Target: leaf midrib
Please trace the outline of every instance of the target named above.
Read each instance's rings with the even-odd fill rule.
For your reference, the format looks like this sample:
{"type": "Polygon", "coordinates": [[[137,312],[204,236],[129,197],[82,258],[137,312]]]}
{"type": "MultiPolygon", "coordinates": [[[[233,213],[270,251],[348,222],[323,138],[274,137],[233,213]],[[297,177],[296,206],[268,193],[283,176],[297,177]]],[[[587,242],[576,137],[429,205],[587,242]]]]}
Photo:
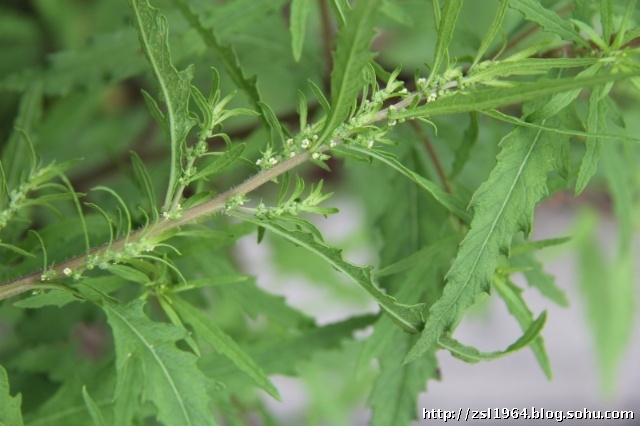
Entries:
{"type": "MultiPolygon", "coordinates": [[[[487,243],[493,232],[506,206],[509,201],[515,187],[521,176],[524,169],[533,150],[537,144],[542,131],[543,130],[539,130],[525,157],[520,166],[517,174],[497,215],[493,222],[485,239],[482,244],[474,261],[473,265],[470,269],[466,279],[455,296],[452,302],[446,305],[447,311],[449,311],[454,304],[456,304],[462,294],[471,280],[473,276],[481,256],[487,247],[487,243]]],[[[436,325],[439,326],[443,319],[442,315],[437,321],[436,325]]]]}
{"type": "Polygon", "coordinates": [[[133,333],[140,339],[149,352],[153,355],[170,385],[175,396],[178,401],[185,419],[188,423],[189,426],[192,425],[190,417],[186,408],[184,402],[179,393],[175,383],[169,372],[163,362],[158,355],[153,349],[153,344],[152,346],[125,317],[115,310],[111,308],[108,309],[113,313],[130,328],[133,333]]]}

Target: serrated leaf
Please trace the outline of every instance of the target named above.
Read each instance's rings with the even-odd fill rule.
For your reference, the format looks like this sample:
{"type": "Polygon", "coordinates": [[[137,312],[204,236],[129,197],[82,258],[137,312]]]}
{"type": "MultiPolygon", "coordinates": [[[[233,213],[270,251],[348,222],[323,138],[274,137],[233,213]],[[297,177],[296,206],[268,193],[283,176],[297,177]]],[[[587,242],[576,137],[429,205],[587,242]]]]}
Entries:
{"type": "Polygon", "coordinates": [[[167,194],[165,199],[164,208],[167,209],[172,199],[178,183],[178,178],[181,173],[182,154],[187,135],[197,121],[189,115],[189,101],[191,90],[190,82],[193,76],[193,71],[192,67],[179,72],[172,63],[169,51],[168,34],[168,21],[157,9],[150,6],[147,0],[129,0],[129,4],[133,12],[134,18],[134,23],[142,49],[151,67],[152,72],[159,87],[160,96],[166,108],[165,114],[167,139],[169,140],[171,152],[171,167],[167,194]]]}
{"type": "Polygon", "coordinates": [[[261,120],[266,129],[270,128],[260,103],[261,98],[257,88],[257,79],[255,76],[247,77],[232,46],[223,44],[219,41],[218,37],[213,29],[206,26],[190,6],[186,0],[172,0],[176,4],[185,18],[193,28],[195,28],[202,38],[207,46],[215,50],[226,71],[234,83],[245,95],[256,111],[261,113],[261,120]]]}
{"type": "MultiPolygon", "coordinates": [[[[585,141],[586,150],[581,162],[575,187],[575,196],[579,195],[584,189],[596,171],[600,157],[600,147],[601,141],[593,137],[587,137],[585,141]]],[[[601,86],[592,91],[589,102],[589,109],[587,119],[587,131],[590,133],[597,133],[606,132],[607,128],[606,125],[607,107],[605,102],[601,102],[604,88],[601,86]]]]}
{"type": "Polygon", "coordinates": [[[360,286],[376,300],[384,312],[402,328],[411,333],[416,333],[420,331],[423,323],[422,314],[423,304],[411,305],[405,305],[397,303],[394,298],[384,293],[375,286],[371,278],[371,267],[360,267],[344,260],[340,250],[320,242],[310,233],[297,230],[292,230],[285,228],[270,220],[260,220],[252,217],[237,215],[239,218],[263,227],[295,244],[308,250],[324,259],[337,270],[343,273],[360,286]]]}
{"type": "Polygon", "coordinates": [[[599,229],[599,219],[594,212],[584,212],[579,222],[576,238],[578,242],[578,271],[580,284],[586,307],[586,314],[594,339],[594,344],[605,392],[610,393],[614,390],[615,380],[621,364],[620,360],[625,353],[632,335],[635,308],[635,299],[634,256],[631,251],[619,253],[614,262],[608,263],[601,249],[601,244],[594,236],[594,230],[599,229]]]}
{"type": "Polygon", "coordinates": [[[467,223],[471,220],[471,216],[467,213],[463,202],[459,200],[454,196],[446,192],[435,184],[407,168],[392,155],[383,151],[372,149],[365,149],[357,146],[349,145],[345,145],[340,147],[339,151],[347,150],[357,152],[379,160],[398,171],[404,176],[410,179],[432,195],[435,199],[452,213],[467,223]]]}
{"type": "Polygon", "coordinates": [[[413,361],[436,345],[440,337],[453,331],[465,312],[481,294],[489,292],[492,277],[501,253],[507,253],[513,235],[520,230],[528,237],[532,228],[533,210],[537,202],[547,194],[547,174],[552,168],[558,151],[563,143],[568,143],[557,135],[544,133],[540,130],[517,128],[500,142],[501,150],[497,158],[497,163],[487,179],[474,194],[471,204],[474,213],[469,231],[460,245],[458,253],[447,275],[447,282],[442,297],[431,307],[424,330],[419,340],[406,357],[405,362],[413,361]]]}
{"type": "Polygon", "coordinates": [[[490,361],[502,357],[526,347],[533,343],[539,336],[542,329],[546,321],[546,311],[544,311],[536,320],[532,322],[520,338],[503,351],[497,351],[488,353],[484,353],[473,347],[467,346],[447,335],[441,337],[438,342],[441,347],[448,350],[453,356],[469,363],[476,363],[482,361],[490,361]]]}
{"type": "Polygon", "coordinates": [[[306,30],[306,23],[310,8],[309,5],[309,0],[292,0],[291,4],[290,21],[290,29],[292,40],[292,46],[293,56],[296,62],[300,60],[303,47],[306,30]]]}
{"type": "Polygon", "coordinates": [[[266,291],[257,286],[254,279],[250,279],[232,286],[226,286],[220,287],[221,292],[227,297],[231,299],[247,313],[251,318],[265,317],[272,323],[286,329],[292,328],[297,329],[307,329],[314,324],[313,319],[296,309],[288,305],[283,297],[266,291]]]}
{"type": "Polygon", "coordinates": [[[259,386],[275,399],[281,400],[280,396],[278,391],[260,367],[256,363],[231,337],[218,327],[214,322],[198,309],[176,296],[172,296],[170,300],[183,321],[192,326],[195,333],[198,339],[203,341],[215,348],[217,352],[224,355],[236,365],[236,367],[248,375],[259,386]]]}
{"type": "Polygon", "coordinates": [[[445,57],[448,56],[448,47],[451,41],[456,21],[457,21],[460,10],[462,6],[463,0],[446,0],[442,10],[442,14],[439,20],[438,31],[438,38],[436,44],[434,61],[427,84],[428,86],[440,71],[440,68],[445,57]]]}
{"type": "MultiPolygon", "coordinates": [[[[629,78],[636,75],[640,75],[640,71],[633,73],[623,73],[582,78],[565,78],[553,80],[540,80],[534,83],[514,83],[512,87],[477,90],[466,93],[457,93],[437,100],[407,111],[394,113],[392,118],[428,117],[438,115],[488,110],[516,103],[520,103],[553,95],[559,92],[565,92],[629,78]]],[[[537,120],[537,115],[533,118],[534,112],[531,117],[527,117],[528,120],[537,120]]]]}
{"type": "MultiPolygon", "coordinates": [[[[319,351],[331,349],[339,346],[343,340],[350,338],[354,331],[367,327],[375,321],[376,316],[372,315],[350,317],[346,320],[307,330],[303,333],[289,336],[279,340],[263,342],[247,350],[248,355],[258,363],[267,374],[280,374],[293,375],[297,374],[296,366],[301,361],[308,358],[319,351]]],[[[241,374],[232,362],[220,355],[202,360],[201,364],[204,370],[213,376],[225,382],[232,382],[231,378],[241,374]]]]}
{"type": "Polygon", "coordinates": [[[400,363],[415,339],[403,333],[395,332],[385,346],[384,352],[379,356],[380,370],[366,404],[372,408],[371,425],[376,426],[396,426],[409,425],[419,412],[416,408],[416,401],[418,394],[425,390],[427,381],[437,375],[437,359],[433,353],[418,363],[412,363],[404,366],[400,363]]]}
{"type": "Polygon", "coordinates": [[[200,171],[193,175],[188,181],[190,183],[214,174],[218,174],[231,165],[239,158],[244,151],[245,147],[245,143],[243,143],[233,145],[230,149],[226,151],[213,162],[200,171]]]}
{"type": "MultiPolygon", "coordinates": [[[[198,425],[205,424],[215,425],[216,421],[210,409],[207,388],[210,381],[196,366],[197,357],[176,347],[176,342],[188,336],[186,331],[167,324],[150,321],[143,312],[144,300],[135,300],[125,305],[105,302],[103,307],[113,331],[116,351],[117,390],[124,390],[117,383],[130,381],[127,375],[134,374],[136,369],[141,368],[143,377],[138,389],[138,393],[144,391],[145,395],[158,409],[157,419],[164,424],[198,425]]],[[[117,400],[125,395],[116,393],[113,398],[117,400]]]]}
{"type": "Polygon", "coordinates": [[[537,1],[533,0],[509,0],[509,6],[523,14],[526,19],[536,23],[547,31],[554,33],[558,35],[565,40],[570,40],[583,47],[589,48],[588,42],[581,37],[579,32],[575,30],[571,24],[560,17],[553,11],[545,7],[537,1]]]}
{"type": "Polygon", "coordinates": [[[347,116],[359,92],[364,87],[364,79],[363,70],[373,57],[369,47],[373,37],[377,13],[383,0],[361,0],[347,13],[347,23],[340,29],[337,39],[334,55],[334,65],[331,75],[331,110],[327,117],[322,131],[314,147],[320,146],[343,121],[347,116]]]}
{"type": "MultiPolygon", "coordinates": [[[[498,275],[494,277],[494,284],[498,293],[505,303],[509,312],[515,317],[523,331],[529,329],[533,321],[533,315],[527,306],[521,294],[522,290],[508,280],[498,275]]],[[[548,379],[551,380],[552,374],[550,363],[545,347],[542,336],[538,336],[531,344],[530,346],[540,366],[548,379]]]]}
{"type": "Polygon", "coordinates": [[[0,425],[5,426],[23,426],[23,421],[21,411],[21,406],[22,400],[21,395],[11,396],[8,378],[6,371],[1,365],[0,368],[0,425]]]}

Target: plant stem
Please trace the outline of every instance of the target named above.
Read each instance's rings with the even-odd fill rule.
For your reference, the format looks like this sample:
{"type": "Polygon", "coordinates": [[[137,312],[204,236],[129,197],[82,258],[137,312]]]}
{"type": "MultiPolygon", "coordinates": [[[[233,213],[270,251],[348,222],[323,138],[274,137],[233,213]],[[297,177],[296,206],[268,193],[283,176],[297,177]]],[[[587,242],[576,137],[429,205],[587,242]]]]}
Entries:
{"type": "MultiPolygon", "coordinates": [[[[297,166],[308,161],[313,153],[309,151],[304,151],[275,165],[271,168],[260,172],[238,185],[204,203],[185,210],[180,218],[176,219],[160,218],[153,223],[134,231],[130,234],[119,238],[110,243],[106,243],[90,251],[88,256],[94,256],[108,249],[112,252],[118,252],[123,251],[126,243],[137,243],[144,239],[156,236],[162,233],[224,210],[228,200],[239,195],[245,195],[297,166]]],[[[42,285],[42,271],[37,271],[33,273],[0,285],[0,300],[37,289],[42,285]]],[[[56,275],[52,279],[64,278],[63,269],[68,268],[74,272],[81,272],[87,269],[87,255],[80,255],[62,262],[54,267],[49,268],[48,272],[55,271],[56,275]]],[[[422,100],[425,96],[421,93],[415,93],[393,105],[396,110],[400,110],[410,105],[417,97],[422,100]]],[[[371,124],[388,119],[389,107],[377,112],[366,124],[371,124]]],[[[448,89],[457,87],[457,81],[452,81],[437,89],[448,89]]],[[[329,149],[328,145],[317,148],[317,152],[323,152],[329,149]]],[[[438,91],[434,88],[433,93],[438,91]]]]}
{"type": "Polygon", "coordinates": [[[452,193],[446,174],[437,154],[430,139],[423,131],[419,124],[414,121],[411,121],[410,124],[416,132],[422,141],[430,156],[445,190],[450,193],[452,193]]]}

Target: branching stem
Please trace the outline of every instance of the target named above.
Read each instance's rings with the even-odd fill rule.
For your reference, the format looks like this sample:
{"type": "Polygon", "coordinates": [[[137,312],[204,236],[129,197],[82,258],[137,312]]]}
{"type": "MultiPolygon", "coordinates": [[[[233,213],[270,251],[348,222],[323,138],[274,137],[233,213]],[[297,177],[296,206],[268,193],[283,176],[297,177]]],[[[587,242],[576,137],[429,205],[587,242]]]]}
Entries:
{"type": "MultiPolygon", "coordinates": [[[[311,159],[312,153],[308,151],[304,151],[275,165],[271,168],[260,172],[238,185],[204,203],[185,210],[179,219],[161,218],[145,227],[139,229],[126,236],[121,237],[113,241],[110,246],[106,243],[90,251],[89,256],[93,256],[105,252],[108,248],[110,252],[120,252],[124,250],[126,243],[137,243],[144,239],[159,235],[164,232],[184,225],[219,212],[225,209],[228,200],[234,197],[247,194],[284,173],[311,159]]],[[[35,290],[42,287],[43,283],[42,270],[0,285],[0,301],[26,292],[35,290]]],[[[87,255],[82,255],[66,260],[48,270],[56,273],[55,279],[65,277],[61,272],[67,268],[75,272],[80,272],[86,269],[87,255]]],[[[395,111],[401,110],[415,102],[416,97],[422,100],[426,97],[421,93],[414,93],[393,105],[395,111]]],[[[377,112],[366,124],[371,124],[388,119],[389,107],[377,112]]],[[[457,81],[452,81],[437,89],[451,89],[457,87],[457,81]]],[[[328,145],[317,148],[317,152],[323,152],[329,149],[328,145]]],[[[433,93],[437,92],[434,88],[433,93]]]]}

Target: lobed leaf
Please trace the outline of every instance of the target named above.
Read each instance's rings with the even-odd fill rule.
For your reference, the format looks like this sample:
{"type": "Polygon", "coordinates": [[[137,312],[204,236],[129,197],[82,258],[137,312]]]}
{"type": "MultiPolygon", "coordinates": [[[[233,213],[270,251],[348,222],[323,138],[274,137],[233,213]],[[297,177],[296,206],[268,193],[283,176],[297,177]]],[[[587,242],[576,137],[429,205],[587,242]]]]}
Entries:
{"type": "Polygon", "coordinates": [[[534,205],[547,194],[546,180],[562,144],[569,142],[554,134],[544,133],[540,130],[517,128],[500,142],[501,150],[497,158],[497,163],[487,179],[475,192],[471,204],[474,213],[469,232],[461,243],[456,257],[446,277],[447,282],[442,296],[431,308],[421,337],[405,358],[405,362],[413,361],[436,345],[441,336],[452,332],[466,311],[483,292],[488,293],[499,254],[508,252],[512,236],[520,230],[527,236],[531,233],[534,205]]]}
{"type": "Polygon", "coordinates": [[[21,409],[22,398],[20,394],[15,396],[11,396],[8,378],[6,371],[1,365],[0,368],[0,425],[13,426],[22,426],[23,424],[21,409]]]}
{"type": "Polygon", "coordinates": [[[157,9],[150,6],[148,0],[129,0],[129,4],[133,12],[134,18],[134,25],[137,31],[142,49],[151,67],[152,72],[159,86],[160,96],[166,107],[165,117],[167,137],[170,143],[171,155],[171,168],[169,176],[169,183],[164,205],[164,210],[168,208],[178,184],[178,179],[181,173],[181,165],[183,150],[187,135],[196,122],[189,114],[189,101],[191,90],[190,82],[193,76],[193,71],[191,67],[179,72],[172,63],[169,49],[167,20],[157,9]]]}
{"type": "Polygon", "coordinates": [[[170,300],[183,321],[192,326],[195,333],[198,338],[215,348],[217,352],[224,355],[236,365],[236,367],[245,373],[270,395],[277,400],[281,400],[280,396],[278,391],[263,371],[249,355],[227,334],[217,326],[214,322],[198,309],[175,295],[170,297],[170,300]]]}
{"type": "Polygon", "coordinates": [[[104,302],[103,307],[113,331],[116,351],[116,370],[117,374],[115,400],[132,397],[129,391],[121,384],[132,383],[132,375],[142,374],[136,378],[138,384],[135,394],[139,395],[142,391],[158,410],[157,418],[161,423],[186,425],[217,424],[210,409],[207,388],[210,381],[196,366],[197,357],[176,347],[176,342],[187,337],[187,331],[167,324],[151,322],[143,312],[144,300],[135,300],[125,305],[104,302]]]}
{"type": "Polygon", "coordinates": [[[547,31],[555,33],[565,40],[569,40],[585,48],[589,48],[588,42],[581,37],[579,32],[567,21],[563,19],[554,12],[546,8],[540,3],[534,0],[509,0],[509,6],[523,14],[526,19],[535,22],[547,31]]]}

